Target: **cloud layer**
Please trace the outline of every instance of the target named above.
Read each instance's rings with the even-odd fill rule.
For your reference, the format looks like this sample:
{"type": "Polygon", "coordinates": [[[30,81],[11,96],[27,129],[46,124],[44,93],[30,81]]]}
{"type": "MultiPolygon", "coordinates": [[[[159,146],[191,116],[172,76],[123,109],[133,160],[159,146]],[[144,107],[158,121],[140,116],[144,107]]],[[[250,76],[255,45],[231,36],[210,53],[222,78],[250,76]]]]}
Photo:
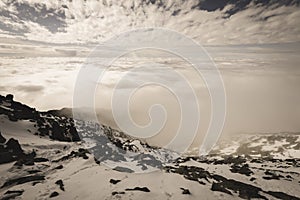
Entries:
{"type": "Polygon", "coordinates": [[[252,1],[248,0],[234,1],[229,0],[223,1],[195,1],[191,0],[149,1],[128,1],[124,0],[118,1],[111,1],[107,0],[99,1],[68,0],[58,1],[20,0],[13,1],[9,0],[5,0],[0,3],[0,36],[5,37],[17,37],[25,39],[58,43],[97,43],[106,39],[116,34],[136,28],[145,27],[160,27],[172,29],[191,37],[204,44],[225,44],[266,43],[289,42],[300,41],[300,16],[299,1],[252,1]]]}

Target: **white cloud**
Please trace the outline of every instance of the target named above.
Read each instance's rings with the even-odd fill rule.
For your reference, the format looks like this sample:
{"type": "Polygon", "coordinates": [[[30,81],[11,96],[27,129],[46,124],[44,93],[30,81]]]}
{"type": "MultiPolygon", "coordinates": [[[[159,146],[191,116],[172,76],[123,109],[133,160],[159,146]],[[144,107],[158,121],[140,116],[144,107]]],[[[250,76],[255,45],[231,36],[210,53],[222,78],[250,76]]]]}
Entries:
{"type": "MultiPolygon", "coordinates": [[[[84,1],[80,0],[66,1],[58,1],[18,0],[18,2],[24,2],[34,6],[34,3],[44,3],[48,9],[53,8],[56,13],[64,11],[66,17],[64,20],[66,27],[62,27],[58,32],[52,33],[46,29],[48,28],[36,23],[21,20],[22,25],[15,22],[6,22],[15,26],[23,26],[29,29],[25,36],[27,39],[59,43],[75,43],[98,42],[110,37],[113,35],[139,27],[163,27],[172,29],[191,37],[204,44],[229,44],[252,43],[264,43],[291,42],[300,40],[300,20],[299,22],[300,11],[298,7],[290,7],[286,6],[276,7],[272,6],[266,7],[251,5],[246,9],[235,14],[227,18],[225,12],[229,10],[232,6],[225,7],[222,11],[218,10],[211,12],[192,8],[197,2],[192,0],[186,1],[179,0],[175,1],[165,1],[164,7],[150,4],[146,5],[146,2],[134,1],[107,1],[107,3],[100,1],[84,1]]],[[[16,16],[16,8],[10,7],[11,14],[16,16]]],[[[7,10],[7,6],[3,5],[2,8],[7,10]]]]}

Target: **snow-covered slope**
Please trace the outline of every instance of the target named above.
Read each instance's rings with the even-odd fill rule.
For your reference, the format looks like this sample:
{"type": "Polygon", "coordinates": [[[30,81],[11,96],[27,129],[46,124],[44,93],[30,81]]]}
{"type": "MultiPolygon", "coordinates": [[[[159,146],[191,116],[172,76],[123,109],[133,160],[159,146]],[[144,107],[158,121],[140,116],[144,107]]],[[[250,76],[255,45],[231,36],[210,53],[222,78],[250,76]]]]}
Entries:
{"type": "MultiPolygon", "coordinates": [[[[267,135],[253,136],[245,135],[234,151],[228,151],[229,142],[224,147],[218,146],[212,154],[205,157],[181,156],[175,160],[171,151],[150,146],[143,142],[129,137],[108,127],[88,122],[77,121],[77,133],[83,136],[81,141],[63,140],[53,137],[53,133],[41,135],[36,120],[40,118],[54,119],[63,128],[65,122],[71,122],[70,118],[59,116],[53,116],[53,112],[47,113],[33,112],[40,117],[24,119],[26,115],[12,114],[17,111],[33,109],[13,101],[11,96],[1,97],[0,131],[0,162],[0,198],[5,199],[15,198],[28,199],[141,199],[271,199],[300,199],[299,185],[300,181],[299,158],[284,153],[293,149],[296,153],[299,135],[295,134],[267,135]],[[276,157],[277,153],[281,155],[280,159],[276,157]],[[13,105],[19,105],[18,109],[13,105]],[[59,121],[64,117],[65,121],[59,121]]],[[[68,129],[63,129],[69,133],[68,129]]]]}
{"type": "Polygon", "coordinates": [[[300,133],[261,133],[256,135],[254,134],[243,134],[240,136],[236,136],[227,140],[220,142],[220,144],[216,146],[212,154],[225,155],[244,155],[249,157],[258,158],[272,158],[281,159],[292,158],[296,158],[300,159],[300,133]]]}

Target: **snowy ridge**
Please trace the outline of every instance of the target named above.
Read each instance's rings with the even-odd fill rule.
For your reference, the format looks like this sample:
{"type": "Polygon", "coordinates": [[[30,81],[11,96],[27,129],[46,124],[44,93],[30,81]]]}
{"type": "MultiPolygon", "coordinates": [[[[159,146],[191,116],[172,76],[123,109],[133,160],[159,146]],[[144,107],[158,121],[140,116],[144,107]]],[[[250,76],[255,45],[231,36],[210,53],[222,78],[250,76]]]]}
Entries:
{"type": "Polygon", "coordinates": [[[211,154],[224,155],[231,155],[235,156],[240,155],[246,156],[254,158],[256,157],[263,158],[272,158],[281,159],[292,158],[296,158],[300,159],[300,133],[270,133],[262,134],[243,134],[230,140],[226,140],[222,142],[211,152],[211,154]]]}
{"type": "Polygon", "coordinates": [[[70,127],[70,118],[59,116],[54,117],[48,112],[41,113],[27,106],[14,101],[11,95],[5,97],[1,96],[0,133],[0,199],[10,199],[14,198],[29,199],[47,199],[51,198],[62,199],[154,199],[198,199],[202,197],[210,199],[300,199],[299,185],[300,181],[300,159],[282,152],[286,151],[297,150],[299,142],[299,134],[242,135],[242,139],[233,152],[228,150],[231,145],[227,142],[225,146],[217,148],[209,155],[205,157],[191,156],[179,156],[165,149],[150,146],[143,142],[130,137],[120,132],[103,125],[75,120],[76,128],[76,134],[83,136],[76,141],[70,140],[70,127]],[[60,128],[47,127],[49,131],[41,134],[40,130],[45,130],[47,125],[55,124],[53,120],[58,123],[60,128]],[[36,123],[42,119],[46,120],[40,126],[36,123]],[[64,134],[56,134],[51,131],[62,131],[64,134]],[[22,114],[21,108],[28,111],[22,114]],[[135,172],[152,172],[150,173],[133,173],[135,172]],[[278,158],[272,154],[283,156],[278,158]]]}
{"type": "Polygon", "coordinates": [[[176,153],[166,149],[150,146],[145,142],[130,137],[122,132],[113,129],[107,126],[96,123],[86,121],[76,120],[66,117],[67,115],[62,116],[60,111],[39,112],[34,109],[13,100],[13,96],[7,95],[6,97],[1,96],[1,108],[0,113],[3,114],[7,124],[10,123],[6,120],[13,121],[28,120],[33,123],[34,129],[27,129],[26,131],[43,137],[47,136],[51,139],[60,141],[75,142],[81,141],[82,146],[93,154],[98,161],[105,163],[110,167],[133,172],[143,172],[147,170],[154,170],[161,169],[165,163],[171,162],[180,156],[176,153]]]}

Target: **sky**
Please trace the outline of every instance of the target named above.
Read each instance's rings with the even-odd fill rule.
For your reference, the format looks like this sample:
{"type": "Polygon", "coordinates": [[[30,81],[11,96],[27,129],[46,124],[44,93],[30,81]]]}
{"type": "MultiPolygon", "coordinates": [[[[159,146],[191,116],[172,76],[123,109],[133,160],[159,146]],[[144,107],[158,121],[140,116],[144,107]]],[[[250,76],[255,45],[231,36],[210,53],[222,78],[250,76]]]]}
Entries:
{"type": "MultiPolygon", "coordinates": [[[[119,34],[139,28],[153,27],[176,31],[203,46],[220,71],[224,83],[226,98],[226,116],[222,136],[241,133],[284,132],[300,132],[300,70],[299,66],[300,38],[300,16],[299,1],[252,1],[248,0],[234,1],[229,0],[221,1],[180,1],[92,1],[74,0],[70,1],[4,0],[0,2],[0,94],[14,93],[16,99],[41,110],[56,109],[73,106],[73,95],[78,73],[82,67],[92,63],[96,60],[88,59],[98,44],[106,52],[103,57],[109,57],[111,51],[119,50],[100,45],[119,34]]],[[[157,65],[149,65],[154,69],[136,72],[131,76],[124,76],[135,66],[145,63],[145,55],[150,55],[151,61],[162,64],[175,71],[184,74],[196,91],[201,117],[198,134],[193,144],[197,146],[202,141],[209,126],[211,114],[211,104],[208,91],[203,78],[197,76],[190,65],[183,60],[171,59],[160,50],[152,54],[145,51],[137,53],[128,54],[126,59],[116,61],[100,82],[97,91],[97,107],[104,123],[117,127],[112,111],[111,103],[114,87],[119,80],[123,80],[121,86],[123,90],[134,88],[134,84],[141,80],[163,80],[173,85],[175,92],[185,90],[177,78],[165,72],[157,65]]],[[[180,121],[179,116],[178,103],[168,91],[155,85],[136,92],[130,107],[134,121],[141,125],[149,124],[149,108],[156,103],[164,105],[168,115],[166,126],[163,128],[161,136],[148,140],[156,144],[163,145],[170,140],[180,121]]]]}

